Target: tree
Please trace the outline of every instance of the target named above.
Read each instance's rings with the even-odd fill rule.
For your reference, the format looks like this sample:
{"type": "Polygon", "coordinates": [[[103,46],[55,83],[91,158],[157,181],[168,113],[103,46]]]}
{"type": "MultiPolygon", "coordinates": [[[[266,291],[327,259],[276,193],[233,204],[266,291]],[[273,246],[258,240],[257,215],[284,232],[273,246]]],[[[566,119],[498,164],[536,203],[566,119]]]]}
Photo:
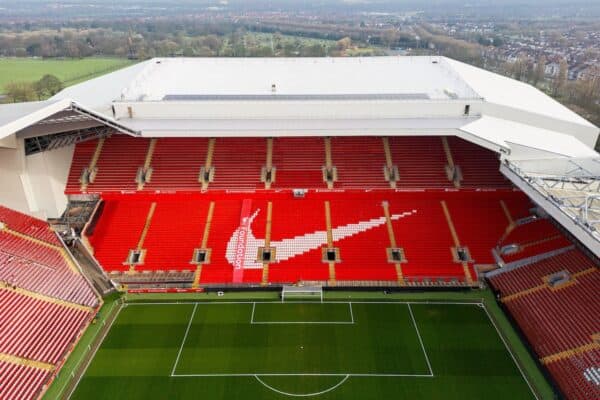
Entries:
{"type": "Polygon", "coordinates": [[[533,78],[533,82],[534,86],[536,86],[541,82],[544,80],[545,69],[546,59],[544,55],[541,55],[538,60],[535,69],[533,78]]]}
{"type": "Polygon", "coordinates": [[[555,79],[553,89],[554,95],[560,95],[564,89],[566,83],[568,71],[568,66],[566,60],[562,59],[559,65],[559,71],[555,79]]]}
{"type": "Polygon", "coordinates": [[[14,103],[19,102],[34,101],[37,97],[34,85],[28,82],[11,82],[5,86],[6,90],[6,95],[9,101],[14,103]]]}
{"type": "Polygon", "coordinates": [[[351,38],[349,37],[345,37],[337,41],[337,46],[338,50],[343,51],[349,49],[352,44],[351,38]]]}
{"type": "Polygon", "coordinates": [[[383,32],[382,37],[382,41],[385,46],[389,48],[395,46],[399,38],[399,32],[395,29],[388,29],[383,32]]]}
{"type": "Polygon", "coordinates": [[[46,74],[38,81],[33,84],[34,89],[39,99],[43,99],[52,96],[57,93],[63,89],[63,85],[61,81],[54,75],[46,74]]]}

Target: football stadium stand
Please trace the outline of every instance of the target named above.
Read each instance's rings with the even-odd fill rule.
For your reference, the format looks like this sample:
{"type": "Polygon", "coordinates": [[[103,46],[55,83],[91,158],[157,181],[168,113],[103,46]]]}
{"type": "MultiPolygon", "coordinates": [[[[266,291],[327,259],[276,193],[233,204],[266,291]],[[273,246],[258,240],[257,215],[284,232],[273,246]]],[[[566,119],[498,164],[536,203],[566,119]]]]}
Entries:
{"type": "Polygon", "coordinates": [[[291,285],[394,288],[436,287],[475,288],[490,284],[535,353],[567,399],[599,399],[599,326],[600,188],[600,158],[593,148],[599,136],[599,129],[532,87],[443,57],[375,57],[323,59],[153,59],[65,89],[47,101],[0,105],[0,177],[7,190],[0,192],[0,203],[51,221],[61,238],[43,221],[0,206],[0,370],[3,379],[0,399],[37,399],[101,304],[94,287],[99,282],[125,290],[165,289],[190,290],[291,285]]]}
{"type": "Polygon", "coordinates": [[[600,345],[598,334],[600,330],[600,304],[597,300],[597,295],[600,291],[600,272],[596,263],[581,251],[572,246],[557,252],[538,253],[540,260],[520,265],[512,269],[510,263],[505,266],[506,270],[489,278],[490,283],[498,291],[500,299],[515,320],[542,363],[556,380],[562,392],[570,399],[585,399],[598,398],[598,381],[595,372],[598,365],[600,345]]]}
{"type": "Polygon", "coordinates": [[[39,397],[81,334],[93,317],[99,304],[98,296],[69,255],[56,235],[45,222],[0,206],[0,373],[2,380],[0,387],[0,398],[8,400],[33,399],[39,397]]]}

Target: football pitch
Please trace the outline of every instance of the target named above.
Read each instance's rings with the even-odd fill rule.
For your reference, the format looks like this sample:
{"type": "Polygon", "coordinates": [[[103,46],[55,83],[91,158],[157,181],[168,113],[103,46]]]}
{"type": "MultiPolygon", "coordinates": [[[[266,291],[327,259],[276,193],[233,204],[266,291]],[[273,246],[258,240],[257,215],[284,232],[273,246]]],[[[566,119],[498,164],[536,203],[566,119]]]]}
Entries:
{"type": "Polygon", "coordinates": [[[354,302],[214,302],[191,303],[133,303],[125,304],[72,395],[71,399],[191,399],[204,398],[237,399],[279,399],[299,397],[325,399],[377,399],[381,398],[430,399],[536,399],[482,303],[354,302]]]}

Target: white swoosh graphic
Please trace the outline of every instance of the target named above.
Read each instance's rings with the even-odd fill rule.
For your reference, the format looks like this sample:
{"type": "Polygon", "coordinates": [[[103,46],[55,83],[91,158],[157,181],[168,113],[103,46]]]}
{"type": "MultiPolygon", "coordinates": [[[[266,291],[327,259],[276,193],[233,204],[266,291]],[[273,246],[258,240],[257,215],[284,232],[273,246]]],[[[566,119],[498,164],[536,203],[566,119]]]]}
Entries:
{"type": "MultiPolygon", "coordinates": [[[[323,247],[327,242],[327,231],[316,231],[314,232],[277,241],[270,240],[270,246],[276,248],[276,260],[273,262],[281,262],[318,248],[323,247]]],[[[366,231],[385,224],[387,219],[383,216],[365,221],[340,226],[332,229],[333,240],[337,241],[366,231]]],[[[255,268],[262,268],[263,264],[256,260],[259,247],[263,247],[265,243],[265,239],[258,239],[254,236],[251,225],[261,209],[257,209],[251,217],[249,228],[246,239],[246,245],[244,259],[244,268],[250,269],[255,268]]],[[[228,242],[226,252],[226,258],[231,265],[234,265],[237,240],[239,232],[242,228],[238,227],[231,236],[228,242]]],[[[397,214],[390,215],[391,220],[395,220],[415,214],[417,210],[413,210],[397,214]]]]}

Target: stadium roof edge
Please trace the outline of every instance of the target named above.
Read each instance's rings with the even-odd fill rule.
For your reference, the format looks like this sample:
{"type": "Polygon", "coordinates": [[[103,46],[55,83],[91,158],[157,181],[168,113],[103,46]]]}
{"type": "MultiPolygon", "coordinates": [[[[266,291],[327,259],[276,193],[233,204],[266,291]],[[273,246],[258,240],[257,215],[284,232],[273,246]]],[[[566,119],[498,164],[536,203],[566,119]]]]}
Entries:
{"type": "Polygon", "coordinates": [[[20,131],[38,123],[49,117],[63,111],[70,110],[87,116],[92,119],[126,134],[138,136],[140,135],[138,131],[134,130],[103,114],[97,112],[70,99],[66,98],[65,99],[18,103],[0,104],[0,140],[10,137],[20,131]]]}
{"type": "Polygon", "coordinates": [[[484,115],[480,118],[461,127],[460,131],[464,133],[459,135],[464,139],[474,142],[495,151],[503,153],[509,158],[514,159],[549,158],[582,157],[599,157],[596,152],[576,138],[559,132],[513,121],[484,115]]]}

